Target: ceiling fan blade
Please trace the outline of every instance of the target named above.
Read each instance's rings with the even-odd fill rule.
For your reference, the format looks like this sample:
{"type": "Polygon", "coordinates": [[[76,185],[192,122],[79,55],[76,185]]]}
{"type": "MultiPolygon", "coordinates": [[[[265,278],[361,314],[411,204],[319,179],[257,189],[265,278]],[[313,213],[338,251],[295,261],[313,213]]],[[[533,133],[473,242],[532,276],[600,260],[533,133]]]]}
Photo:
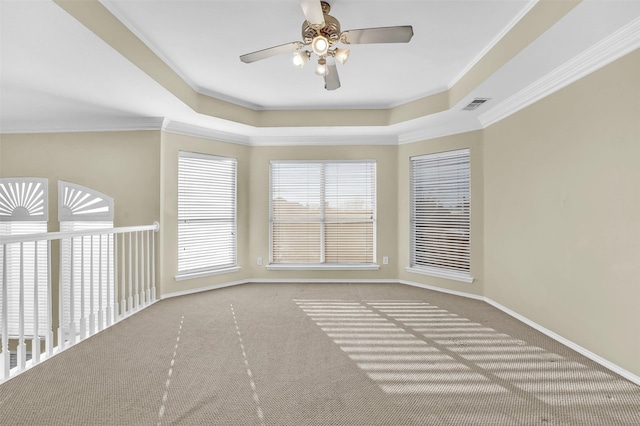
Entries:
{"type": "Polygon", "coordinates": [[[300,0],[300,2],[304,15],[306,19],[312,26],[316,26],[320,28],[325,25],[324,16],[321,5],[320,0],[300,0]]]}
{"type": "Polygon", "coordinates": [[[344,31],[341,35],[341,41],[347,44],[361,44],[384,43],[405,43],[410,41],[413,35],[413,29],[411,25],[405,26],[383,27],[352,30],[344,31]]]}
{"type": "Polygon", "coordinates": [[[277,46],[250,53],[240,56],[240,60],[245,63],[250,63],[271,57],[280,54],[285,53],[292,52],[297,50],[303,46],[303,42],[293,42],[277,46]]]}
{"type": "Polygon", "coordinates": [[[324,76],[325,86],[325,90],[333,90],[337,89],[341,86],[336,64],[326,64],[329,71],[328,75],[324,76]]]}

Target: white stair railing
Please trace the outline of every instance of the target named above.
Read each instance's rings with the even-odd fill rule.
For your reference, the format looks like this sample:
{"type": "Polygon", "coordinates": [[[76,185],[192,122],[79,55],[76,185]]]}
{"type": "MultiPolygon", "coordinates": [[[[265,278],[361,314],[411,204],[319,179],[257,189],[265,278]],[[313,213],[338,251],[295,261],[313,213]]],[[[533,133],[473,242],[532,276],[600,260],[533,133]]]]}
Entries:
{"type": "Polygon", "coordinates": [[[155,268],[156,264],[155,233],[160,229],[157,222],[152,225],[80,231],[4,236],[0,236],[0,336],[0,379],[1,383],[155,302],[156,298],[155,268]],[[60,266],[59,279],[53,281],[51,271],[52,253],[59,256],[60,266]],[[57,300],[52,300],[55,290],[58,294],[57,300]]]}

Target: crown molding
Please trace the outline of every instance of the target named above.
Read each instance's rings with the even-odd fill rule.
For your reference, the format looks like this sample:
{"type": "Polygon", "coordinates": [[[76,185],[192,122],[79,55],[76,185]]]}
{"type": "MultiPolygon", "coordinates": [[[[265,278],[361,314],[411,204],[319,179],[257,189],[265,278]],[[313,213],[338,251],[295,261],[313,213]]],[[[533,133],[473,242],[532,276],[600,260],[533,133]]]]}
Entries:
{"type": "Polygon", "coordinates": [[[196,92],[201,95],[220,100],[243,107],[256,111],[262,110],[269,109],[257,104],[232,96],[223,93],[199,86],[194,83],[189,83],[196,92]]]}
{"type": "Polygon", "coordinates": [[[0,126],[0,134],[26,134],[49,133],[69,133],[92,132],[123,131],[156,130],[160,130],[164,119],[161,117],[141,117],[139,118],[125,117],[109,119],[101,119],[88,118],[80,122],[69,123],[61,122],[54,120],[50,122],[46,121],[39,121],[36,123],[2,123],[0,126]]]}
{"type": "Polygon", "coordinates": [[[251,145],[256,146],[309,146],[326,145],[324,146],[337,145],[398,145],[398,139],[396,135],[345,135],[328,134],[324,135],[287,135],[265,136],[251,136],[251,145]]]}
{"type": "Polygon", "coordinates": [[[445,90],[450,90],[459,81],[490,51],[507,35],[524,16],[528,14],[531,10],[540,0],[531,0],[524,9],[509,22],[468,64],[451,81],[447,86],[445,90]]]}
{"type": "Polygon", "coordinates": [[[398,143],[399,145],[434,139],[468,132],[483,129],[483,126],[475,119],[466,121],[457,120],[438,126],[431,126],[426,124],[417,130],[399,134],[398,137],[398,143]]]}
{"type": "Polygon", "coordinates": [[[429,91],[423,92],[391,103],[385,106],[381,106],[380,109],[392,109],[406,105],[416,101],[419,101],[439,94],[448,91],[451,87],[448,85],[441,85],[429,91]]]}
{"type": "Polygon", "coordinates": [[[634,50],[640,48],[640,18],[636,18],[628,24],[610,35],[575,57],[516,93],[487,111],[479,115],[480,124],[485,128],[507,117],[578,80],[587,75],[630,53],[634,50]]]}
{"type": "Polygon", "coordinates": [[[112,2],[106,2],[100,1],[100,4],[106,9],[118,20],[164,63],[172,70],[188,85],[195,91],[198,92],[198,86],[171,61],[168,58],[163,52],[154,45],[137,30],[114,5],[112,2]]]}
{"type": "Polygon", "coordinates": [[[251,142],[248,136],[216,130],[214,129],[197,126],[172,120],[166,119],[162,127],[163,131],[171,133],[197,137],[213,140],[238,144],[245,145],[251,145],[251,142]]]}

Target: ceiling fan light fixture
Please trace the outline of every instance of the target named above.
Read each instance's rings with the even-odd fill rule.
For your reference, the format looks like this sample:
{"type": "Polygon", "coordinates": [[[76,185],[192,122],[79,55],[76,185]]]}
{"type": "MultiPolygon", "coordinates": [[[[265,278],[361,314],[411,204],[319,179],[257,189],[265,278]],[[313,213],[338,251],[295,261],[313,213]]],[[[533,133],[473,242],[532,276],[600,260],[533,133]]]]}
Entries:
{"type": "Polygon", "coordinates": [[[294,65],[300,68],[303,68],[310,58],[310,52],[305,50],[301,50],[303,51],[297,51],[293,53],[293,61],[294,65]]]}
{"type": "Polygon", "coordinates": [[[322,35],[318,35],[312,40],[311,46],[315,54],[319,56],[325,56],[330,46],[328,39],[322,35]]]}
{"type": "MultiPolygon", "coordinates": [[[[412,25],[366,28],[342,31],[340,22],[334,17],[329,14],[331,7],[327,1],[315,0],[299,0],[305,19],[302,24],[301,33],[302,41],[295,41],[246,54],[240,56],[240,60],[245,63],[251,63],[285,53],[293,53],[292,59],[295,66],[303,68],[313,55],[317,56],[316,74],[323,76],[326,90],[337,90],[340,86],[337,63],[345,64],[350,54],[350,50],[346,48],[337,48],[336,43],[342,43],[348,46],[353,45],[387,43],[408,43],[414,35],[412,25]]],[[[271,25],[270,21],[266,23],[271,25]]]]}
{"type": "Polygon", "coordinates": [[[329,70],[326,64],[326,60],[325,58],[321,58],[318,60],[318,64],[316,68],[315,73],[320,76],[326,76],[329,74],[329,70]]]}
{"type": "Polygon", "coordinates": [[[334,55],[333,55],[337,61],[344,65],[348,58],[350,53],[349,49],[336,48],[334,51],[334,55]]]}

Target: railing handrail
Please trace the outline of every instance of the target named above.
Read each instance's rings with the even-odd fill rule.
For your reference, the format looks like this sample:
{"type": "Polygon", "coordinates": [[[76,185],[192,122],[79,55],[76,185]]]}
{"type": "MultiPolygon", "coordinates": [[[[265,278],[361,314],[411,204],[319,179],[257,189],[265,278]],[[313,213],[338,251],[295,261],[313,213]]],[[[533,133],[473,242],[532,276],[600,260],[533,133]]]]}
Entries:
{"type": "Polygon", "coordinates": [[[151,231],[158,232],[160,227],[159,223],[157,221],[150,225],[136,226],[112,228],[96,229],[79,231],[53,232],[33,234],[27,234],[4,236],[0,236],[0,245],[7,244],[11,244],[24,242],[41,241],[64,239],[76,237],[105,234],[114,234],[144,231],[151,231]]]}
{"type": "Polygon", "coordinates": [[[18,235],[0,237],[0,263],[2,270],[0,281],[2,304],[0,311],[0,384],[31,367],[149,306],[157,301],[156,278],[156,234],[159,230],[159,223],[155,222],[151,225],[18,235]],[[59,255],[59,275],[53,278],[51,268],[52,252],[59,255]],[[15,341],[17,365],[11,369],[9,345],[10,339],[15,341]],[[17,319],[9,316],[9,306],[18,311],[17,319]],[[56,302],[58,316],[57,325],[53,314],[56,302]],[[32,351],[31,361],[27,361],[27,347],[32,351]],[[53,295],[57,284],[58,293],[57,302],[53,295]]]}

